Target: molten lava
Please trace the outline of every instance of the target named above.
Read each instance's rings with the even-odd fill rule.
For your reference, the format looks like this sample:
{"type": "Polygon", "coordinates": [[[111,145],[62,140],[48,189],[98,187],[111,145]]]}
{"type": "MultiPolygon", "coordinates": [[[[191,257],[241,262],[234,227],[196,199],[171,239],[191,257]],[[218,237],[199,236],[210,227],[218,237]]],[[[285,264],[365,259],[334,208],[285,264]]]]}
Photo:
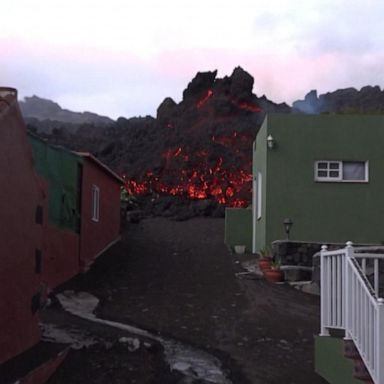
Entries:
{"type": "MultiPolygon", "coordinates": [[[[185,148],[179,147],[178,148],[166,150],[163,154],[165,161],[165,168],[161,174],[157,175],[152,171],[147,171],[141,181],[130,179],[123,177],[125,182],[125,188],[129,194],[133,195],[154,194],[152,193],[184,197],[195,200],[198,199],[207,199],[211,198],[219,203],[234,207],[247,207],[251,188],[252,175],[242,169],[237,169],[232,165],[226,166],[222,157],[219,157],[211,167],[207,164],[208,149],[203,149],[197,150],[193,155],[181,155],[187,152],[185,148]],[[182,162],[181,169],[173,166],[175,161],[182,162]],[[193,156],[194,162],[188,161],[193,156]]],[[[231,137],[237,137],[237,134],[231,137]]]]}
{"type": "MultiPolygon", "coordinates": [[[[196,110],[188,116],[188,130],[180,134],[179,128],[186,122],[181,123],[176,120],[165,125],[166,128],[173,128],[169,142],[177,143],[168,148],[161,154],[162,158],[155,170],[150,170],[135,179],[125,178],[125,187],[129,194],[136,195],[171,195],[195,200],[202,199],[210,199],[222,204],[232,207],[247,207],[250,200],[252,184],[251,163],[251,152],[253,136],[249,131],[226,131],[221,128],[225,126],[230,126],[230,119],[234,117],[224,114],[218,114],[214,116],[215,124],[209,125],[209,134],[204,131],[207,126],[205,122],[206,114],[199,115],[195,118],[196,110]],[[196,142],[195,137],[205,138],[205,142],[196,142]]],[[[261,108],[251,102],[240,101],[233,99],[228,99],[235,109],[256,113],[261,112],[261,108]]],[[[199,109],[205,107],[215,110],[213,104],[208,107],[207,102],[213,97],[220,96],[219,92],[208,89],[194,105],[199,109]]],[[[243,118],[245,114],[239,114],[235,111],[234,116],[243,118]]]]}
{"type": "Polygon", "coordinates": [[[256,105],[244,102],[238,104],[238,107],[241,109],[247,110],[253,112],[260,112],[262,111],[261,108],[256,105]]]}
{"type": "Polygon", "coordinates": [[[198,101],[196,105],[198,107],[196,108],[201,108],[208,100],[209,98],[213,96],[213,92],[210,88],[207,92],[207,93],[203,98],[198,101]]]}

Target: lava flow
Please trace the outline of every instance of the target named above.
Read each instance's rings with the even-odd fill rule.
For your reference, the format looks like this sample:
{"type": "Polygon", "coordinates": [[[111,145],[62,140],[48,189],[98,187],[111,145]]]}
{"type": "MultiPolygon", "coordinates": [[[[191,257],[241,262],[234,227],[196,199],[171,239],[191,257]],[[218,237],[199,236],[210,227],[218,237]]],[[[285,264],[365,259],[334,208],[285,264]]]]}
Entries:
{"type": "MultiPolygon", "coordinates": [[[[221,156],[217,160],[208,162],[209,154],[209,150],[205,149],[201,149],[196,151],[192,154],[188,147],[185,148],[179,147],[178,148],[166,150],[163,154],[163,158],[165,162],[165,166],[160,174],[156,174],[152,171],[147,171],[143,177],[139,180],[130,179],[124,176],[125,186],[128,193],[132,195],[154,194],[179,196],[194,200],[201,199],[212,199],[221,204],[233,207],[245,207],[248,205],[252,184],[252,175],[243,169],[236,168],[233,164],[228,164],[221,156]]],[[[229,146],[236,138],[241,141],[242,135],[233,134],[231,137],[211,138],[213,142],[219,142],[229,146]]],[[[251,169],[251,165],[249,161],[245,168],[251,169]]]]}

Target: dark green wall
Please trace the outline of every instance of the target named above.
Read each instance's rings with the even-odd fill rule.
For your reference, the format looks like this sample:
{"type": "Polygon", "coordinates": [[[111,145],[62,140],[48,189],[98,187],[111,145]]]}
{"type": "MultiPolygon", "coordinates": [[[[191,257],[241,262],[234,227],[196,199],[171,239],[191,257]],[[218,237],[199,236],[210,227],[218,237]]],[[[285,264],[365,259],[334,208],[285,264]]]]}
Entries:
{"type": "Polygon", "coordinates": [[[249,208],[227,208],[225,212],[225,237],[224,241],[227,246],[232,247],[235,245],[245,245],[247,252],[251,252],[252,248],[252,210],[249,208]]]}
{"type": "Polygon", "coordinates": [[[59,227],[70,229],[77,232],[79,229],[79,222],[80,214],[79,209],[78,182],[79,164],[82,164],[82,158],[64,148],[48,145],[45,141],[31,134],[28,135],[32,148],[35,169],[38,174],[46,179],[48,183],[49,205],[49,213],[48,211],[49,222],[59,227]]]}
{"type": "MultiPolygon", "coordinates": [[[[384,116],[350,115],[288,115],[269,115],[264,135],[272,135],[276,142],[276,148],[267,151],[267,198],[265,204],[267,212],[267,220],[265,224],[265,243],[284,238],[283,219],[289,216],[294,222],[291,234],[291,240],[326,242],[345,242],[349,240],[358,243],[379,243],[384,241],[384,116]],[[314,177],[314,164],[316,160],[344,160],[369,161],[369,183],[359,183],[315,182],[314,177]]],[[[256,162],[261,160],[256,153],[256,162]]]]}
{"type": "Polygon", "coordinates": [[[315,336],[315,371],[331,384],[361,384],[361,382],[353,377],[353,364],[352,360],[345,358],[343,354],[343,340],[338,338],[330,337],[325,337],[315,336]]]}

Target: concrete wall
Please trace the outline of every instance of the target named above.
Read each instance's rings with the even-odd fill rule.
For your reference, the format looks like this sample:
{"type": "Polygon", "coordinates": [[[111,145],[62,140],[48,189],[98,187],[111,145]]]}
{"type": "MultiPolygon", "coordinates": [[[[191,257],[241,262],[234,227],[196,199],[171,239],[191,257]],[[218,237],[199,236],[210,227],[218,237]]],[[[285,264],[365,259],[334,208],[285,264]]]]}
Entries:
{"type": "Polygon", "coordinates": [[[247,253],[252,251],[252,208],[241,209],[243,208],[226,208],[225,213],[225,237],[224,241],[227,246],[232,247],[235,245],[246,245],[247,253]]]}
{"type": "Polygon", "coordinates": [[[102,168],[89,159],[84,160],[83,172],[81,214],[81,228],[80,235],[81,239],[80,254],[80,267],[85,268],[104,248],[117,239],[120,233],[120,184],[102,168]],[[100,190],[100,216],[97,222],[92,220],[92,185],[98,186],[100,190]]]}
{"type": "MultiPolygon", "coordinates": [[[[283,222],[284,218],[290,217],[294,223],[291,232],[291,240],[314,242],[325,242],[344,243],[349,240],[358,243],[381,243],[384,239],[384,205],[382,201],[384,193],[384,179],[383,175],[384,153],[383,149],[384,137],[384,116],[352,115],[276,115],[268,116],[264,135],[272,135],[276,142],[276,148],[267,151],[267,186],[265,206],[267,214],[264,239],[259,239],[260,244],[271,242],[285,237],[283,222]],[[369,161],[369,183],[336,182],[318,182],[314,180],[314,164],[316,160],[369,161]]],[[[263,160],[256,154],[256,167],[263,166],[263,160]]],[[[263,224],[259,235],[263,236],[263,224]]]]}

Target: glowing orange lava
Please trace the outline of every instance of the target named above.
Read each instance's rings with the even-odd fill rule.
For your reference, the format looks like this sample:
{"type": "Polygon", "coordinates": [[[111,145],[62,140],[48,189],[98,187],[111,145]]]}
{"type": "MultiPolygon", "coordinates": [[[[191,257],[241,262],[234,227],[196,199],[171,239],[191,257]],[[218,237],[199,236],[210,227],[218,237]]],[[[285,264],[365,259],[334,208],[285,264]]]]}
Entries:
{"type": "Polygon", "coordinates": [[[196,108],[200,108],[206,103],[209,98],[213,96],[213,92],[210,88],[207,92],[207,93],[203,98],[198,101],[196,106],[198,107],[196,108]]]}

